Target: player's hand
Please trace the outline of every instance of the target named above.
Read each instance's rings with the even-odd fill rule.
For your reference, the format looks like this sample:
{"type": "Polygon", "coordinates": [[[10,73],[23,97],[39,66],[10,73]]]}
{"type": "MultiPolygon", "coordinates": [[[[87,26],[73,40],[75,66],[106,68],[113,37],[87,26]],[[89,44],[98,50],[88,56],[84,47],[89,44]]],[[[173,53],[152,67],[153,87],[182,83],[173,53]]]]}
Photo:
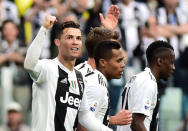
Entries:
{"type": "Polygon", "coordinates": [[[8,57],[10,61],[18,62],[19,63],[23,63],[24,61],[24,57],[20,54],[16,52],[12,52],[8,54],[8,57]]]}
{"type": "Polygon", "coordinates": [[[57,20],[55,16],[47,15],[47,17],[46,15],[43,23],[43,26],[47,29],[51,29],[53,26],[56,21],[57,23],[57,20]]]}
{"type": "Polygon", "coordinates": [[[124,125],[131,124],[132,119],[132,115],[130,111],[128,110],[121,110],[114,116],[113,116],[112,120],[109,120],[113,122],[109,124],[116,125],[124,125]]]}
{"type": "Polygon", "coordinates": [[[117,26],[120,12],[118,6],[116,5],[111,5],[108,11],[106,18],[105,19],[102,13],[99,14],[101,22],[102,25],[106,28],[114,30],[116,27],[117,26]]]}

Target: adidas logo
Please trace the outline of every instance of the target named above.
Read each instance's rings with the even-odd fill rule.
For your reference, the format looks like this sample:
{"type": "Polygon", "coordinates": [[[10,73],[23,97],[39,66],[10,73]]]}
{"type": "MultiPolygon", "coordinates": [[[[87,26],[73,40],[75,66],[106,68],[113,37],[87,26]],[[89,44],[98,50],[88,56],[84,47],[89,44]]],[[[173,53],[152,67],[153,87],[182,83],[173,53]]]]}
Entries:
{"type": "Polygon", "coordinates": [[[67,78],[65,78],[60,81],[60,82],[66,84],[67,84],[67,78]]]}

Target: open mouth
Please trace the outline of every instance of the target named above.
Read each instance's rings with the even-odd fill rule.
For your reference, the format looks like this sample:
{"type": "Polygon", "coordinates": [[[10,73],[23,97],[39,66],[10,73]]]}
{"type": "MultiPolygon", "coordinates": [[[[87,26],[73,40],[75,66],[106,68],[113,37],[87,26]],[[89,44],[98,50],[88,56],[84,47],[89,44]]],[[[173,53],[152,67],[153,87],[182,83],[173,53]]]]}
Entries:
{"type": "Polygon", "coordinates": [[[78,51],[78,48],[74,47],[75,48],[71,48],[71,50],[76,51],[78,51]]]}
{"type": "Polygon", "coordinates": [[[123,71],[121,71],[120,73],[122,76],[123,72],[123,71]]]}

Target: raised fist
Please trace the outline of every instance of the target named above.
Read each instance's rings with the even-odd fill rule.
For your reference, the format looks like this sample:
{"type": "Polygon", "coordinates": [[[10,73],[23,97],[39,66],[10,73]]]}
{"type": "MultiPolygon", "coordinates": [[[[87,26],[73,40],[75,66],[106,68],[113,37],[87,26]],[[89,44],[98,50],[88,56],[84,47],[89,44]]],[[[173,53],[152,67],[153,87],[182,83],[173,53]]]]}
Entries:
{"type": "Polygon", "coordinates": [[[47,17],[46,15],[43,23],[43,26],[47,29],[51,29],[53,26],[56,21],[57,23],[57,20],[55,16],[47,15],[47,17]]]}

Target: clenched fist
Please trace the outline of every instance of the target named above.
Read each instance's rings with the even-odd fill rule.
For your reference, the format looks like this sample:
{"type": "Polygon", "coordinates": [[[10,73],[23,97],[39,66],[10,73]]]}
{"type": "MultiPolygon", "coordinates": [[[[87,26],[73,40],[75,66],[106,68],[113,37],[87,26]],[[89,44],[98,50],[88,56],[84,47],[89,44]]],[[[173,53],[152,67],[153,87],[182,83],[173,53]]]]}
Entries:
{"type": "Polygon", "coordinates": [[[53,26],[56,21],[57,23],[57,20],[55,16],[47,15],[44,20],[43,25],[46,29],[51,29],[53,26]]]}
{"type": "Polygon", "coordinates": [[[124,125],[131,124],[132,119],[132,115],[130,111],[128,110],[121,110],[114,116],[110,117],[110,125],[124,125]]]}

